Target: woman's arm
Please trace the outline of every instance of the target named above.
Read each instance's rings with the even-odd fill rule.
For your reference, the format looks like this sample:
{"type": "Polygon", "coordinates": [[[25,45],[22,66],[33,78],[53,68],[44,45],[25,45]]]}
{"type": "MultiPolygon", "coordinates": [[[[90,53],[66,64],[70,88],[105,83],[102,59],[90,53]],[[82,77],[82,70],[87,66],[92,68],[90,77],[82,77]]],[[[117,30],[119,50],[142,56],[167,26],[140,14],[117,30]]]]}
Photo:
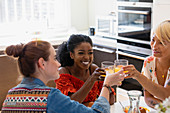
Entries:
{"type": "MultiPolygon", "coordinates": [[[[125,80],[124,79],[124,77],[123,70],[121,70],[117,72],[106,76],[105,80],[104,81],[104,85],[112,86],[115,85],[121,85],[121,81],[125,80]]],[[[100,95],[101,96],[105,97],[109,102],[110,95],[109,97],[110,93],[109,91],[108,93],[109,89],[105,87],[103,87],[101,92],[100,95]]]]}
{"type": "Polygon", "coordinates": [[[136,79],[144,88],[145,89],[150,93],[158,98],[163,101],[164,100],[166,100],[164,99],[170,96],[170,78],[167,85],[165,86],[167,87],[164,87],[161,85],[155,83],[150,80],[146,77],[141,74],[137,76],[136,79]]]}
{"type": "MultiPolygon", "coordinates": [[[[89,77],[85,82],[83,86],[76,92],[70,95],[69,95],[72,100],[75,100],[79,102],[80,103],[82,103],[85,99],[89,93],[93,86],[95,82],[94,78],[93,80],[92,77],[89,77]]],[[[100,75],[99,73],[98,76],[100,75]]]]}
{"type": "MultiPolygon", "coordinates": [[[[85,82],[83,86],[77,91],[74,93],[70,92],[69,94],[68,92],[68,97],[69,95],[71,99],[80,102],[78,103],[82,103],[87,96],[89,92],[92,88],[95,82],[95,78],[94,80],[91,76],[89,77],[88,78],[85,82]]],[[[64,74],[62,73],[67,74],[71,74],[67,71],[69,70],[65,67],[61,67],[59,71],[60,74],[64,74]]],[[[58,88],[63,92],[62,90],[63,88],[62,89],[63,85],[61,88],[58,88]]],[[[101,75],[100,74],[99,72],[97,76],[101,75]]],[[[72,86],[68,86],[69,88],[71,87],[74,88],[72,86]]],[[[66,81],[69,82],[71,81],[66,81]]],[[[57,82],[56,84],[58,84],[57,82]]]]}
{"type": "MultiPolygon", "coordinates": [[[[115,97],[114,93],[111,93],[109,99],[110,106],[111,105],[113,105],[115,101],[115,97]]],[[[98,66],[96,64],[92,64],[91,69],[91,70],[93,73],[98,66]]],[[[104,79],[103,78],[103,80],[104,80],[104,79]]],[[[103,85],[103,84],[102,83],[102,85],[103,85]]]]}
{"type": "Polygon", "coordinates": [[[144,97],[145,101],[147,104],[149,106],[153,108],[155,107],[155,105],[161,102],[162,102],[162,101],[156,98],[152,95],[146,90],[144,92],[144,97]]]}
{"type": "Polygon", "coordinates": [[[94,84],[98,79],[101,73],[99,73],[99,70],[102,70],[100,69],[98,70],[97,68],[99,67],[97,65],[93,64],[90,66],[91,70],[90,68],[92,75],[91,74],[85,82],[83,86],[76,92],[70,95],[69,95],[72,100],[75,100],[81,103],[83,102],[89,93],[91,89],[92,89],[94,84]]]}
{"type": "Polygon", "coordinates": [[[143,88],[149,92],[150,94],[155,96],[161,100],[166,100],[164,99],[170,96],[170,79],[168,82],[166,86],[167,87],[163,87],[162,85],[157,84],[153,82],[145,76],[143,75],[138,71],[137,71],[133,65],[131,65],[123,67],[124,70],[129,71],[126,73],[131,75],[129,76],[128,77],[136,79],[143,87],[143,88]]]}

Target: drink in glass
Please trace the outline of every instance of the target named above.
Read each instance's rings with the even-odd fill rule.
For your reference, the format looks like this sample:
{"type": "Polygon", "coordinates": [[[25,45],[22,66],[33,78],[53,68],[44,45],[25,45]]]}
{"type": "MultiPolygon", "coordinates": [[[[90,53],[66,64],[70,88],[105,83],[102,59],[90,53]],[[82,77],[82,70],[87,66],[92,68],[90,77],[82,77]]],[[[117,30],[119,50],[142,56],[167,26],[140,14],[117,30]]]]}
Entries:
{"type": "MultiPolygon", "coordinates": [[[[128,64],[128,60],[124,59],[119,59],[114,61],[115,69],[114,67],[114,72],[118,72],[123,66],[127,66],[128,64]]],[[[124,71],[125,74],[127,71],[124,71]]]]}
{"type": "Polygon", "coordinates": [[[106,75],[102,75],[100,76],[105,77],[107,74],[111,74],[114,73],[114,63],[110,61],[103,61],[101,64],[101,66],[104,70],[105,68],[106,74],[106,75]]]}

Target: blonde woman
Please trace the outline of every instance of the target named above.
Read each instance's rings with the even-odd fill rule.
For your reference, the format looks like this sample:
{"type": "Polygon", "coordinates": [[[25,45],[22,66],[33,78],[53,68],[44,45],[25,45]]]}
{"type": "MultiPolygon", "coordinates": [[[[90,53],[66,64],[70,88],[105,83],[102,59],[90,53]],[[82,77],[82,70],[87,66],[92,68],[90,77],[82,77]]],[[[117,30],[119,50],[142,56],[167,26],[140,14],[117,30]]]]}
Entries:
{"type": "Polygon", "coordinates": [[[130,74],[129,78],[130,77],[131,77],[139,81],[144,88],[144,95],[146,103],[151,107],[153,107],[158,103],[165,99],[166,97],[170,96],[170,74],[168,74],[168,70],[170,66],[170,24],[170,20],[166,20],[159,24],[153,32],[151,43],[150,43],[152,51],[152,56],[148,57],[144,62],[142,73],[138,72],[133,65],[131,65],[124,67],[124,70],[130,71],[126,74],[130,74]]]}

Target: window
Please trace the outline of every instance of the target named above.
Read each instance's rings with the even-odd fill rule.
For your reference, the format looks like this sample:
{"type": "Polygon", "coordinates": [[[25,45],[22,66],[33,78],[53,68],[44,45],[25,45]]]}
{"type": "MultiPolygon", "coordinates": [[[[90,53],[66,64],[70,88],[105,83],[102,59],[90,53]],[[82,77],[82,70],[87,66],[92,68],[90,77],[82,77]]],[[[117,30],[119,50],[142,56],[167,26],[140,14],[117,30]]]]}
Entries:
{"type": "Polygon", "coordinates": [[[69,18],[69,10],[70,12],[69,5],[69,0],[0,0],[0,46],[5,45],[7,45],[20,42],[21,43],[23,42],[32,40],[32,38],[48,39],[59,36],[65,36],[69,28],[70,23],[69,18]]]}

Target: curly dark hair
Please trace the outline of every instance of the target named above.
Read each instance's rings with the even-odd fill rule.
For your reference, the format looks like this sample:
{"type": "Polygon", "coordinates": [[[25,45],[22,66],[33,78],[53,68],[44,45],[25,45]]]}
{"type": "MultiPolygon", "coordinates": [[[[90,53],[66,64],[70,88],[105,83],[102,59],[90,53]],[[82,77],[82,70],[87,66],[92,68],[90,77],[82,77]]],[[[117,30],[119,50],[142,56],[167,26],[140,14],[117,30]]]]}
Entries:
{"type": "Polygon", "coordinates": [[[74,53],[74,49],[83,42],[85,42],[89,43],[92,47],[93,45],[91,38],[89,36],[78,34],[75,35],[74,33],[73,35],[71,35],[67,42],[63,42],[58,48],[57,55],[57,59],[61,64],[62,67],[68,66],[72,66],[74,64],[74,60],[72,58],[71,60],[70,53],[70,52],[74,53]]]}

